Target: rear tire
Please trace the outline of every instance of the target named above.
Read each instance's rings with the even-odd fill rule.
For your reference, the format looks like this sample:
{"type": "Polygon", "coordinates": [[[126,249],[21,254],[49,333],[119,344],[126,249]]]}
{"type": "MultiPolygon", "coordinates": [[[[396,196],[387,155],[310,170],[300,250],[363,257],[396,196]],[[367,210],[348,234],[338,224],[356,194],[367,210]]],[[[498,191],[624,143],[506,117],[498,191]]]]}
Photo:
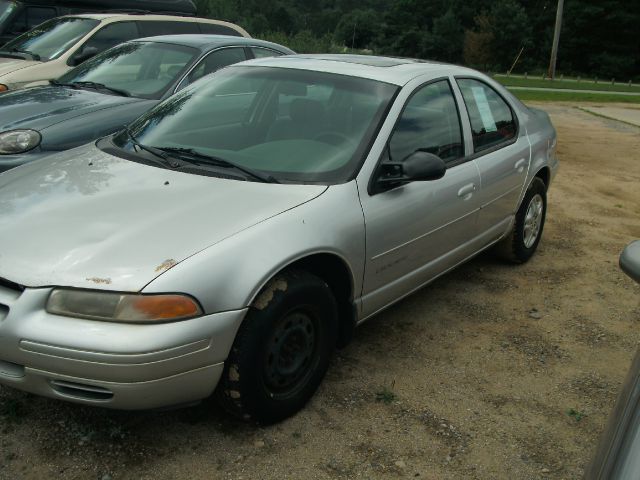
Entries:
{"type": "Polygon", "coordinates": [[[280,273],[267,283],[255,300],[239,330],[228,358],[215,395],[224,408],[234,415],[246,420],[254,420],[264,424],[274,423],[291,416],[303,407],[312,396],[321,382],[328,368],[331,356],[336,345],[338,328],[338,313],[336,301],[326,283],[316,276],[304,271],[292,270],[280,273]]]}
{"type": "Polygon", "coordinates": [[[532,257],[537,248],[542,236],[546,215],[547,206],[546,185],[540,178],[534,178],[526,192],[515,218],[514,224],[510,233],[497,246],[498,253],[507,260],[516,263],[525,263],[532,257]]]}

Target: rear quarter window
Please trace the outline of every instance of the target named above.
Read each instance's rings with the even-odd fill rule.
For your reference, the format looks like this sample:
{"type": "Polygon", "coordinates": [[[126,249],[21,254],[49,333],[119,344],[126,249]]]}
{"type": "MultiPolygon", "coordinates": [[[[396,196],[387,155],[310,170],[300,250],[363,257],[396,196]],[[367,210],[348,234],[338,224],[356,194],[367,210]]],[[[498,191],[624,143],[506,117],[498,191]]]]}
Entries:
{"type": "Polygon", "coordinates": [[[200,33],[205,34],[213,34],[235,36],[242,36],[239,32],[227,26],[209,23],[197,23],[200,29],[200,33]]]}

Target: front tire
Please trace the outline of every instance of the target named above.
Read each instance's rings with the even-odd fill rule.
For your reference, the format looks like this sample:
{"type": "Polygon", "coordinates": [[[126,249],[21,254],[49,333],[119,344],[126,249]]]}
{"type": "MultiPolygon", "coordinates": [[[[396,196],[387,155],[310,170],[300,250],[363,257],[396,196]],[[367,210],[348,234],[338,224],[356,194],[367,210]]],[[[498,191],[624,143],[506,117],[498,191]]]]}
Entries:
{"type": "Polygon", "coordinates": [[[216,396],[224,408],[236,416],[266,424],[277,422],[292,415],[302,408],[313,395],[326,373],[337,340],[338,324],[338,311],[335,299],[326,283],[316,276],[304,271],[290,270],[278,274],[262,290],[252,305],[237,335],[225,366],[222,377],[216,391],[216,396]]]}
{"type": "Polygon", "coordinates": [[[540,178],[535,177],[529,186],[517,213],[512,231],[498,245],[498,250],[502,257],[515,263],[525,263],[532,257],[537,248],[542,236],[546,215],[547,206],[546,185],[540,178]]]}

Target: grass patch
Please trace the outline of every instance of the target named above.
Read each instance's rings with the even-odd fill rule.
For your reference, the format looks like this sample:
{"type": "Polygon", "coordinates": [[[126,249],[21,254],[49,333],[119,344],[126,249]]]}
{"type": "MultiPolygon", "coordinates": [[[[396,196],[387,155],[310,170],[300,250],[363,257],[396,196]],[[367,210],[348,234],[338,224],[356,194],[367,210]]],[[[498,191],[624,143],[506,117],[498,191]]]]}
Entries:
{"type": "Polygon", "coordinates": [[[604,81],[595,84],[592,80],[587,79],[580,82],[563,80],[543,80],[539,78],[529,78],[525,79],[521,77],[509,77],[501,75],[495,75],[494,79],[502,84],[506,86],[541,88],[553,88],[560,89],[583,90],[612,91],[621,92],[640,93],[640,86],[636,85],[629,85],[625,83],[617,83],[613,85],[609,82],[604,81]]]}
{"type": "Polygon", "coordinates": [[[579,422],[587,415],[584,413],[576,410],[572,408],[567,411],[567,415],[575,419],[576,422],[579,422]]]}
{"type": "Polygon", "coordinates": [[[387,387],[383,387],[380,391],[376,392],[376,402],[382,402],[386,404],[390,404],[396,400],[396,395],[393,390],[387,387]]]}
{"type": "Polygon", "coordinates": [[[583,102],[606,103],[617,103],[640,104],[640,95],[636,96],[616,95],[603,93],[603,94],[580,92],[559,92],[553,91],[549,92],[526,90],[512,90],[511,93],[524,102],[529,101],[583,102]]]}

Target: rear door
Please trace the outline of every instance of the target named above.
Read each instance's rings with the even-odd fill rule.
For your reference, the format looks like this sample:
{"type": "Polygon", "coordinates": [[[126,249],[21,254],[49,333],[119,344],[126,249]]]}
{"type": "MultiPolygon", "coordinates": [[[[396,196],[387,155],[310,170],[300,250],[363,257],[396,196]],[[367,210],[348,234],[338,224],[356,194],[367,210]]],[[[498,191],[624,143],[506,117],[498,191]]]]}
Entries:
{"type": "Polygon", "coordinates": [[[478,223],[480,233],[493,237],[502,235],[517,210],[519,200],[528,172],[530,160],[530,145],[525,132],[519,128],[517,117],[507,101],[491,86],[477,78],[457,78],[456,80],[462,94],[471,127],[474,159],[480,171],[482,188],[478,194],[481,208],[478,223]]]}

